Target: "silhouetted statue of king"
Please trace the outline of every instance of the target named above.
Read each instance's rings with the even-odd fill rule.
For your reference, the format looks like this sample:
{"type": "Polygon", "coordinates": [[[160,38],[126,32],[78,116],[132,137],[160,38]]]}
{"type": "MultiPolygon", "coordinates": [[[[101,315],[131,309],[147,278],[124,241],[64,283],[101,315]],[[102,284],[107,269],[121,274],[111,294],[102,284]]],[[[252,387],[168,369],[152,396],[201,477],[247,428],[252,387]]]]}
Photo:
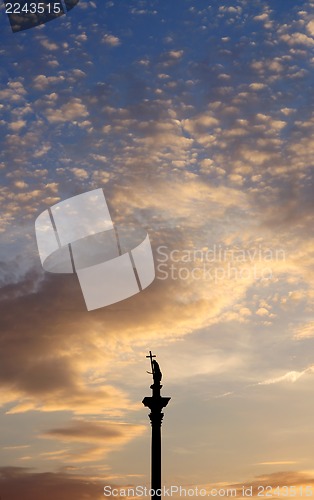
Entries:
{"type": "Polygon", "coordinates": [[[155,360],[152,361],[153,369],[153,376],[154,384],[160,384],[162,377],[162,375],[158,362],[155,360]]]}

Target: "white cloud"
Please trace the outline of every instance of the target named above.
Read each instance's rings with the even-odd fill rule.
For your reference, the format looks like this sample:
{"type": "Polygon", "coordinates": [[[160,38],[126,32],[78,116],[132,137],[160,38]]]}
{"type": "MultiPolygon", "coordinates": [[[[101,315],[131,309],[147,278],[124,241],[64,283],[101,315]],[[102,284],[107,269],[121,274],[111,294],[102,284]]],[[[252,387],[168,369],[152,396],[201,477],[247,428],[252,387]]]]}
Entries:
{"type": "Polygon", "coordinates": [[[36,76],[33,81],[34,84],[34,88],[38,90],[42,90],[46,89],[49,85],[53,85],[53,86],[59,83],[62,83],[65,79],[66,78],[62,75],[58,76],[52,76],[48,77],[44,75],[40,75],[36,76]]]}
{"type": "Polygon", "coordinates": [[[262,83],[254,82],[249,85],[250,89],[255,90],[261,90],[267,87],[267,85],[262,83]]]}
{"type": "Polygon", "coordinates": [[[19,132],[21,129],[25,127],[26,123],[26,121],[24,120],[18,120],[13,122],[12,121],[9,125],[9,128],[15,132],[19,132]]]}
{"type": "Polygon", "coordinates": [[[112,46],[110,47],[115,47],[121,44],[121,42],[119,38],[113,35],[106,34],[101,41],[107,45],[112,46]]]}
{"type": "Polygon", "coordinates": [[[81,179],[87,179],[89,176],[88,172],[85,169],[81,168],[71,168],[71,170],[75,176],[76,178],[81,179]]]}
{"type": "Polygon", "coordinates": [[[301,371],[290,371],[281,376],[269,379],[266,380],[258,383],[257,385],[270,385],[279,383],[284,382],[288,382],[293,383],[300,379],[300,378],[306,374],[313,374],[314,372],[314,366],[311,366],[306,369],[300,372],[301,371]]]}
{"type": "Polygon", "coordinates": [[[46,111],[47,118],[50,123],[59,123],[76,120],[87,117],[89,114],[86,107],[79,98],[72,98],[69,102],[65,104],[59,109],[53,109],[51,108],[46,111]]]}
{"type": "Polygon", "coordinates": [[[312,20],[308,23],[307,23],[306,27],[311,36],[314,37],[314,20],[312,20]]]}
{"type": "Polygon", "coordinates": [[[167,53],[167,55],[172,59],[180,59],[183,55],[184,51],[182,50],[172,50],[167,53]]]}
{"type": "Polygon", "coordinates": [[[54,51],[58,49],[59,48],[57,44],[55,42],[49,41],[49,40],[45,38],[46,39],[41,39],[40,42],[43,47],[50,51],[54,51]]]}
{"type": "Polygon", "coordinates": [[[287,44],[291,46],[300,45],[304,45],[310,47],[314,46],[314,39],[309,37],[303,33],[297,32],[296,33],[288,34],[284,34],[280,36],[281,40],[286,42],[287,44]]]}
{"type": "Polygon", "coordinates": [[[308,338],[313,338],[314,336],[314,321],[310,321],[310,322],[300,325],[295,329],[295,333],[294,337],[298,340],[300,340],[308,338]]]}

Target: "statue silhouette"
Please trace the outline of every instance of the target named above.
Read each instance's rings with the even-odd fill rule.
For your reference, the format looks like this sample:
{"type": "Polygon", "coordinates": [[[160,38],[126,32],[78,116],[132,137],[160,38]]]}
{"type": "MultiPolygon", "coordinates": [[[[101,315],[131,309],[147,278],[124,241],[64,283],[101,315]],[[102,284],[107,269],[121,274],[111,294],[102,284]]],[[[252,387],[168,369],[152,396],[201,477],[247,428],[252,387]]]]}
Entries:
{"type": "Polygon", "coordinates": [[[161,381],[162,377],[162,375],[158,362],[155,360],[152,361],[153,367],[153,376],[154,384],[159,385],[161,381]]]}

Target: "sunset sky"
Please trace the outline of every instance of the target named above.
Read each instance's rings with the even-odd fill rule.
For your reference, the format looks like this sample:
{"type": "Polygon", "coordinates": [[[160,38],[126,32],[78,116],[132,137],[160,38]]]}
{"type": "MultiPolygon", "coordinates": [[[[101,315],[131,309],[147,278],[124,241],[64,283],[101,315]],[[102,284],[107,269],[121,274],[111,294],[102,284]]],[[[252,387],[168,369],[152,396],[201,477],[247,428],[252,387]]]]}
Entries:
{"type": "Polygon", "coordinates": [[[150,395],[148,351],[156,353],[163,375],[162,396],[172,396],[163,421],[163,484],[184,486],[243,485],[312,485],[314,497],[314,237],[313,233],[314,97],[314,0],[83,0],[67,15],[30,30],[13,34],[1,1],[0,185],[0,344],[0,500],[101,500],[105,485],[150,485],[150,423],[141,399],[150,395]],[[42,269],[36,244],[35,221],[40,213],[62,200],[102,187],[114,222],[147,230],[152,244],[157,279],[141,293],[115,304],[88,313],[76,275],[50,274],[42,269]]]}

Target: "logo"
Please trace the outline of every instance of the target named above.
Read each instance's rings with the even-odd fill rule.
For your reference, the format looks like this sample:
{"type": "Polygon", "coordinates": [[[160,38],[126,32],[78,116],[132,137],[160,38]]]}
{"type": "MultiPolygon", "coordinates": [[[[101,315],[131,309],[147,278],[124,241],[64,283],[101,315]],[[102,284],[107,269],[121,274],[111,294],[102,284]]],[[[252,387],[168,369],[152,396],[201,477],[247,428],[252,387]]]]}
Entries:
{"type": "Polygon", "coordinates": [[[79,281],[88,311],[110,305],[133,296],[148,287],[153,281],[155,277],[155,270],[151,244],[147,233],[139,239],[137,229],[116,227],[111,218],[104,194],[101,188],[72,197],[59,203],[44,211],[36,220],[35,227],[38,249],[43,269],[52,273],[76,273],[79,281]]]}
{"type": "Polygon", "coordinates": [[[12,31],[17,32],[35,27],[53,20],[65,14],[76,6],[80,0],[23,0],[19,2],[13,2],[5,0],[5,11],[9,19],[12,31]]]}

